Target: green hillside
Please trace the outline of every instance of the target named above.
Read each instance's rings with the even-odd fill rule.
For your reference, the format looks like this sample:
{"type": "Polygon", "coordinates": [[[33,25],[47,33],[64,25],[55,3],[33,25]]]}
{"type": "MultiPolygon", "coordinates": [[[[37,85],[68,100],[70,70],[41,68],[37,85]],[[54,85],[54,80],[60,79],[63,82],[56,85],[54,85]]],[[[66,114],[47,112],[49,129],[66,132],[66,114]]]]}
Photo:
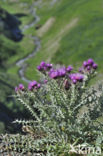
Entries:
{"type": "MultiPolygon", "coordinates": [[[[102,66],[103,56],[103,48],[102,44],[103,40],[103,28],[102,30],[103,24],[103,4],[102,0],[76,0],[78,1],[72,0],[60,0],[59,2],[55,3],[55,6],[50,6],[50,2],[46,1],[42,8],[38,10],[38,13],[41,19],[41,21],[39,22],[42,26],[45,25],[50,18],[54,18],[54,20],[52,24],[51,22],[51,26],[41,37],[40,35],[42,47],[38,53],[37,53],[36,57],[29,60],[29,68],[27,69],[26,76],[30,78],[35,76],[34,75],[33,70],[41,60],[51,61],[52,62],[57,64],[59,64],[57,63],[69,65],[67,64],[73,64],[74,66],[78,66],[82,61],[90,57],[92,57],[99,65],[99,70],[102,74],[103,72],[102,66]]],[[[38,35],[40,30],[36,31],[36,35],[38,35]]]]}
{"type": "MultiPolygon", "coordinates": [[[[32,52],[34,47],[34,42],[27,35],[32,35],[40,37],[41,42],[41,48],[34,58],[27,60],[29,66],[26,71],[26,76],[30,79],[37,78],[36,73],[33,69],[38,65],[41,60],[50,61],[57,64],[72,64],[75,66],[79,65],[81,62],[91,56],[99,65],[99,71],[103,73],[102,66],[102,59],[103,51],[102,53],[103,28],[102,30],[103,22],[103,17],[102,0],[77,0],[79,1],[71,0],[63,0],[57,1],[53,6],[50,1],[46,0],[42,0],[42,3],[40,3],[40,7],[37,6],[37,13],[40,17],[40,21],[36,24],[41,26],[37,31],[34,26],[24,32],[25,36],[22,42],[18,44],[21,48],[21,52],[19,54],[12,57],[8,60],[9,63],[13,63],[20,58],[21,58],[32,52]]],[[[22,23],[21,27],[26,24],[31,23],[34,19],[30,13],[30,7],[32,3],[33,5],[34,0],[30,1],[25,0],[21,1],[18,1],[14,3],[11,0],[8,4],[6,3],[2,3],[2,6],[12,13],[16,14],[17,13],[24,13],[28,15],[21,18],[22,23]],[[26,4],[28,5],[23,5],[22,2],[26,4]],[[17,8],[15,11],[15,7],[17,8]]],[[[13,66],[13,68],[9,68],[8,71],[10,73],[17,73],[17,67],[13,66]]]]}

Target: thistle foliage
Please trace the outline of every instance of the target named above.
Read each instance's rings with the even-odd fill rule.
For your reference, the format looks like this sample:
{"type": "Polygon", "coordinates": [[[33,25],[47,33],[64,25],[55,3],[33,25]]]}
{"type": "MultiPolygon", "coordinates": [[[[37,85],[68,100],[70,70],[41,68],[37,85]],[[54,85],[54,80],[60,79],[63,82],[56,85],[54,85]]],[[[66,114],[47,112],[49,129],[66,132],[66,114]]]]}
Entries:
{"type": "Polygon", "coordinates": [[[47,80],[47,83],[42,85],[39,89],[35,89],[31,91],[26,89],[24,90],[19,90],[17,94],[15,95],[18,101],[26,107],[30,114],[30,120],[16,120],[13,122],[22,125],[22,131],[26,134],[24,135],[20,134],[11,136],[8,137],[9,143],[8,149],[15,151],[22,151],[22,153],[33,152],[39,152],[40,155],[55,156],[65,156],[70,155],[70,148],[72,144],[72,146],[83,145],[93,147],[99,147],[103,148],[103,125],[99,122],[99,117],[103,115],[103,88],[100,84],[98,88],[92,87],[88,87],[89,82],[95,75],[95,71],[91,75],[85,73],[83,82],[78,82],[77,84],[71,83],[69,89],[65,89],[64,84],[65,78],[56,79],[52,79],[45,74],[41,75],[47,80]]]}

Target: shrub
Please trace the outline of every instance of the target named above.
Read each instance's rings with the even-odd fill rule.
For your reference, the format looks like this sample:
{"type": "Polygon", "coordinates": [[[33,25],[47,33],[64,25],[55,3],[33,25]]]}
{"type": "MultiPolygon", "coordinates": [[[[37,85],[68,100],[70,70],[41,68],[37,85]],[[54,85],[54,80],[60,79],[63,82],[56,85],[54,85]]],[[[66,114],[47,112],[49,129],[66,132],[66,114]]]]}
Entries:
{"type": "MultiPolygon", "coordinates": [[[[29,152],[36,152],[41,155],[54,156],[65,156],[74,154],[76,155],[80,154],[79,151],[79,144],[82,149],[81,154],[89,147],[99,148],[102,149],[103,137],[103,128],[101,124],[98,119],[102,115],[103,109],[103,89],[101,85],[96,89],[88,85],[89,81],[96,75],[96,70],[98,66],[91,58],[86,61],[84,61],[82,67],[76,73],[72,66],[56,68],[54,68],[52,64],[46,63],[43,60],[37,68],[42,76],[42,80],[40,84],[35,80],[29,83],[28,88],[29,89],[25,88],[23,84],[19,84],[19,86],[15,88],[16,93],[15,97],[25,106],[30,113],[31,120],[25,121],[27,120],[15,120],[14,123],[22,124],[22,131],[25,133],[11,136],[9,135],[3,136],[3,143],[8,142],[8,149],[11,149],[13,151],[17,151],[22,152],[22,154],[29,152]],[[77,151],[73,151],[74,148],[77,151]]],[[[90,151],[92,155],[93,151],[90,151]]]]}

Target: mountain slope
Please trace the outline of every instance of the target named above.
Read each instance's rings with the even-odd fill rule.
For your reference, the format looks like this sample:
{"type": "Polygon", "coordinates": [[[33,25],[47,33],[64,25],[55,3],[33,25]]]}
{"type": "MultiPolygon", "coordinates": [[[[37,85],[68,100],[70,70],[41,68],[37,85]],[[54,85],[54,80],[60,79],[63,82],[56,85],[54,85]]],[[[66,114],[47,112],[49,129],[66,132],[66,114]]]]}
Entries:
{"type": "Polygon", "coordinates": [[[92,57],[99,65],[99,70],[102,74],[103,72],[102,66],[103,56],[103,45],[102,47],[103,39],[103,4],[102,0],[77,0],[79,1],[71,0],[61,0],[53,5],[55,6],[51,6],[50,2],[46,1],[45,1],[44,5],[43,2],[40,9],[38,9],[38,13],[41,19],[39,23],[37,24],[41,25],[40,31],[44,27],[47,22],[52,18],[54,18],[55,19],[50,28],[46,30],[43,30],[46,32],[42,35],[40,35],[41,31],[40,33],[38,29],[35,33],[36,35],[40,36],[42,46],[40,50],[36,55],[36,56],[28,61],[29,65],[29,66],[26,72],[26,76],[30,79],[34,78],[36,74],[36,71],[33,71],[39,63],[39,62],[43,60],[46,61],[50,61],[57,64],[66,64],[64,65],[72,64],[75,66],[79,66],[83,60],[88,59],[86,58],[92,57]],[[70,29],[66,28],[72,23],[72,21],[76,19],[78,19],[77,23],[73,24],[70,29]]]}

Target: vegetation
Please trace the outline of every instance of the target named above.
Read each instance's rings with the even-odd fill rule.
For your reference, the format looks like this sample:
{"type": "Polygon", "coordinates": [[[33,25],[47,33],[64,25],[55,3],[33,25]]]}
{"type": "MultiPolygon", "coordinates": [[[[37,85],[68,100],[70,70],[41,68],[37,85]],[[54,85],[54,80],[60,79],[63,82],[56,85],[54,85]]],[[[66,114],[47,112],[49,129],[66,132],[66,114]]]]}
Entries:
{"type": "MultiPolygon", "coordinates": [[[[94,58],[99,65],[99,73],[96,78],[92,82],[93,84],[97,80],[101,80],[103,71],[102,68],[102,43],[103,37],[102,24],[103,26],[102,19],[103,10],[102,7],[102,0],[80,0],[76,1],[72,0],[63,0],[57,1],[53,5],[52,1],[42,0],[40,4],[37,0],[14,0],[16,1],[10,0],[6,1],[2,0],[0,2],[0,6],[8,12],[17,17],[21,22],[20,29],[22,30],[25,25],[32,23],[35,19],[33,15],[31,10],[31,6],[33,6],[34,1],[40,5],[34,5],[37,9],[37,14],[40,18],[40,21],[35,25],[27,29],[23,32],[24,36],[21,42],[15,42],[7,38],[2,35],[0,37],[0,48],[1,46],[0,55],[0,60],[1,64],[0,69],[0,75],[6,75],[4,76],[0,76],[1,88],[0,87],[1,98],[0,102],[8,109],[13,112],[14,107],[15,103],[11,98],[5,98],[10,96],[13,92],[13,88],[20,80],[18,73],[19,67],[16,66],[16,62],[22,58],[33,52],[35,45],[34,40],[29,36],[36,36],[40,38],[41,42],[41,47],[34,57],[30,58],[27,62],[27,68],[25,71],[25,75],[30,81],[34,78],[38,81],[40,77],[37,71],[35,70],[40,61],[44,60],[45,61],[50,61],[56,64],[67,65],[72,63],[74,67],[79,66],[81,62],[89,57],[94,58]],[[7,84],[12,84],[11,88],[7,84]],[[3,82],[7,83],[5,85],[3,82]],[[38,27],[38,29],[34,28],[38,27]],[[10,78],[8,81],[8,77],[10,78]]],[[[19,112],[18,105],[16,110],[19,112]]],[[[1,112],[4,111],[1,107],[1,112]]],[[[15,117],[11,115],[13,119],[15,117]]],[[[5,112],[9,115],[10,113],[5,112]]],[[[19,109],[22,110],[22,108],[19,109]]]]}
{"type": "MultiPolygon", "coordinates": [[[[17,104],[14,99],[10,96],[13,94],[14,86],[21,81],[18,75],[18,67],[16,67],[16,61],[23,57],[29,53],[31,53],[34,48],[33,41],[28,41],[28,36],[25,36],[21,42],[15,42],[15,40],[13,37],[13,33],[16,34],[16,32],[12,31],[16,26],[16,22],[20,23],[20,18],[18,21],[16,16],[16,19],[14,15],[15,13],[17,17],[18,16],[21,16],[19,17],[23,18],[22,23],[24,20],[24,24],[26,24],[26,16],[23,11],[25,10],[21,8],[22,12],[19,10],[18,9],[18,13],[14,11],[18,8],[19,8],[19,4],[8,2],[8,3],[1,1],[0,2],[0,12],[1,10],[0,16],[1,20],[0,21],[0,34],[1,32],[0,41],[0,85],[0,96],[1,94],[0,103],[0,126],[1,124],[0,132],[3,133],[7,132],[8,131],[12,132],[16,131],[15,127],[12,127],[10,123],[12,120],[13,122],[14,117],[20,116],[22,117],[23,116],[27,117],[28,115],[25,116],[25,111],[22,106],[17,104]],[[29,44],[28,47],[24,46],[28,43],[29,44]],[[8,15],[9,17],[9,18],[7,17],[8,15]]],[[[18,34],[18,31],[16,27],[17,32],[18,34]]],[[[31,20],[32,16],[31,18],[28,18],[31,20]]],[[[23,22],[22,25],[23,27],[23,22]]]]}
{"type": "MultiPolygon", "coordinates": [[[[102,54],[103,49],[102,44],[103,37],[102,24],[103,26],[102,17],[103,10],[102,7],[102,0],[93,0],[89,1],[85,0],[72,1],[68,0],[60,0],[58,4],[58,2],[53,6],[51,6],[49,1],[46,1],[40,9],[38,9],[38,13],[41,19],[39,23],[37,24],[45,25],[45,24],[52,16],[55,20],[52,24],[52,25],[48,31],[41,36],[40,37],[42,46],[40,50],[36,55],[35,58],[30,59],[28,62],[30,64],[26,72],[26,76],[30,79],[32,77],[33,79],[32,69],[36,67],[39,62],[43,60],[45,61],[50,60],[55,63],[58,64],[63,64],[68,65],[68,61],[71,65],[73,62],[74,66],[79,66],[81,62],[89,57],[96,59],[96,60],[99,65],[99,70],[102,74],[103,73],[102,66],[102,59],[103,52],[102,54]],[[75,18],[77,20],[74,22],[75,18]]],[[[98,75],[97,79],[102,79],[102,75],[98,75]]],[[[39,29],[36,34],[38,35],[39,33],[39,29]]],[[[35,75],[37,75],[36,71],[35,70],[35,75]]]]}
{"type": "Polygon", "coordinates": [[[96,72],[97,65],[92,59],[88,59],[88,61],[84,61],[83,66],[76,73],[72,66],[65,67],[61,67],[58,69],[54,69],[54,67],[50,64],[43,62],[38,66],[38,69],[41,73],[44,78],[44,82],[41,84],[35,81],[30,82],[27,90],[23,84],[19,84],[19,86],[15,88],[16,94],[15,96],[20,103],[24,105],[31,115],[31,120],[15,120],[14,123],[22,124],[22,130],[26,135],[21,134],[15,135],[7,135],[2,137],[2,144],[6,144],[4,151],[20,152],[22,154],[26,154],[30,151],[33,155],[33,152],[38,153],[41,155],[54,156],[68,156],[73,154],[77,155],[79,154],[84,155],[82,154],[97,156],[97,150],[101,154],[103,147],[103,125],[98,121],[98,117],[103,115],[102,111],[103,107],[103,86],[99,86],[98,91],[94,88],[88,88],[88,82],[95,76],[96,72]],[[81,112],[81,108],[85,107],[85,112],[81,112]],[[89,149],[95,148],[95,151],[89,149]],[[72,150],[75,149],[75,152],[72,150]]]}
{"type": "Polygon", "coordinates": [[[94,147],[103,150],[103,137],[102,133],[103,129],[100,119],[103,120],[102,114],[103,110],[102,108],[103,94],[103,86],[101,85],[97,88],[89,88],[90,84],[102,79],[103,72],[102,68],[103,46],[102,48],[103,32],[102,28],[103,24],[102,17],[103,12],[102,5],[102,0],[77,0],[79,1],[71,0],[58,0],[54,1],[44,0],[0,0],[0,10],[4,9],[4,14],[0,13],[0,38],[0,115],[0,133],[10,133],[21,132],[17,135],[3,135],[2,138],[3,151],[9,151],[22,153],[33,152],[49,155],[56,155],[63,156],[68,155],[68,150],[71,150],[71,146],[77,149],[79,144],[82,146],[84,151],[88,147],[94,147]],[[32,81],[27,88],[27,84],[21,81],[18,73],[19,68],[16,64],[18,60],[20,60],[35,51],[35,57],[29,58],[26,62],[26,67],[24,71],[25,77],[30,80],[34,79],[37,81],[32,81]],[[85,61],[82,68],[78,71],[81,73],[75,73],[75,70],[71,75],[72,65],[65,69],[64,65],[73,64],[74,67],[79,67],[82,61],[87,59],[88,57],[95,59],[99,66],[99,74],[95,77],[95,71],[97,67],[93,60],[85,61]],[[23,30],[24,37],[19,42],[15,42],[15,35],[13,19],[17,24],[16,30],[23,30]],[[39,48],[38,52],[34,50],[37,46],[37,41],[33,40],[35,35],[40,41],[41,48],[39,48]],[[52,64],[45,64],[50,61],[58,65],[55,67],[62,66],[60,69],[55,69],[51,70],[52,64]],[[15,120],[15,123],[20,123],[20,127],[15,124],[13,127],[11,124],[14,119],[19,117],[20,118],[26,118],[23,120],[15,120]],[[16,92],[16,96],[12,96],[14,88],[19,82],[24,83],[15,88],[16,92]],[[11,21],[6,18],[5,13],[11,17],[11,21]],[[21,104],[25,106],[31,114],[27,113],[25,109],[21,104]],[[37,23],[33,22],[38,19],[36,17],[40,17],[40,21],[37,23]],[[37,66],[43,59],[44,61],[38,67],[37,66]],[[41,77],[36,68],[42,73],[41,77]],[[4,26],[2,30],[1,29],[2,24],[4,26]],[[48,69],[50,71],[48,78],[48,69]],[[38,84],[39,78],[42,78],[38,84]],[[22,126],[22,132],[19,131],[22,126]],[[17,98],[18,102],[13,98],[17,98]],[[94,77],[94,80],[90,80],[94,77]],[[4,145],[6,140],[6,146],[4,145]]]}
{"type": "MultiPolygon", "coordinates": [[[[95,58],[100,67],[99,70],[102,74],[102,43],[101,45],[102,39],[102,4],[102,0],[98,0],[98,2],[95,0],[87,1],[83,0],[75,1],[61,0],[53,5],[51,5],[51,2],[47,0],[43,0],[40,4],[40,10],[38,6],[37,7],[37,13],[40,17],[40,21],[37,23],[42,27],[36,31],[34,26],[24,32],[25,36],[22,42],[17,44],[19,44],[21,48],[20,53],[18,56],[17,56],[10,58],[9,62],[13,63],[17,60],[23,57],[32,52],[34,48],[34,44],[32,39],[28,38],[27,34],[28,35],[40,36],[41,42],[42,47],[41,48],[34,58],[27,60],[29,65],[27,69],[25,74],[28,79],[32,79],[35,76],[38,81],[38,76],[36,70],[34,74],[32,74],[32,69],[34,69],[40,61],[44,60],[44,61],[48,60],[53,62],[57,64],[63,64],[67,65],[69,61],[70,64],[74,63],[74,66],[79,66],[80,63],[85,59],[89,57],[95,58]],[[51,22],[51,25],[49,29],[42,31],[45,31],[41,37],[40,34],[42,28],[50,18],[54,18],[54,21],[51,22]],[[29,42],[28,47],[24,46],[29,42]],[[98,47],[99,48],[99,52],[97,54],[97,52],[98,47]],[[78,62],[75,61],[78,60],[78,62]],[[61,31],[64,30],[63,32],[61,31]]],[[[25,24],[30,23],[34,20],[34,18],[31,14],[30,12],[30,8],[31,4],[35,1],[29,1],[23,0],[21,1],[17,1],[15,4],[13,1],[6,3],[1,2],[2,7],[14,14],[23,13],[27,16],[25,16],[19,17],[22,22],[22,29],[25,24]],[[28,5],[21,5],[22,3],[26,4],[28,5]],[[13,8],[17,8],[16,10],[13,8]]],[[[9,74],[13,73],[17,74],[17,68],[18,67],[14,66],[10,68],[8,70],[9,74]]],[[[99,74],[99,79],[101,79],[101,77],[99,74]]],[[[43,28],[46,29],[46,27],[43,28]]]]}

